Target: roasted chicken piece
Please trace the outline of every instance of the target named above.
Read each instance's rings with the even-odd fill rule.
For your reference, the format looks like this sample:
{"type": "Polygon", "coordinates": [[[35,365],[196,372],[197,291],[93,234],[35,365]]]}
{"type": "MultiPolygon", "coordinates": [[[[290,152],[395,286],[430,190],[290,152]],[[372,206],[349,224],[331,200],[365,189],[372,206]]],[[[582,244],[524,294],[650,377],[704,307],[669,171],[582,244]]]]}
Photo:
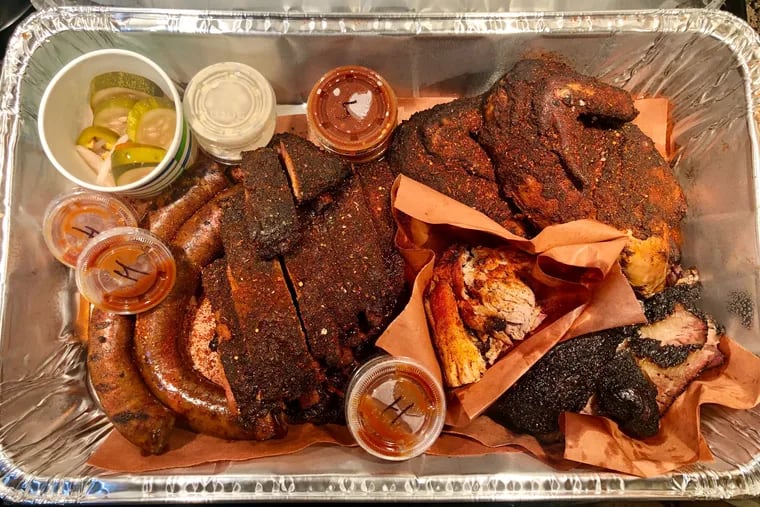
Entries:
{"type": "Polygon", "coordinates": [[[444,252],[436,263],[434,274],[426,295],[425,306],[433,331],[433,341],[439,356],[447,385],[455,387],[474,382],[480,379],[490,365],[538,326],[545,317],[536,301],[535,295],[528,282],[534,259],[529,255],[509,247],[490,248],[481,246],[473,247],[455,245],[444,252]]]}
{"type": "Polygon", "coordinates": [[[623,269],[641,295],[650,296],[664,288],[669,263],[678,258],[680,241],[679,226],[686,210],[683,193],[669,166],[656,150],[652,141],[630,122],[637,114],[630,94],[626,91],[578,73],[565,64],[551,59],[529,59],[518,62],[486,95],[483,104],[483,124],[477,139],[491,158],[502,194],[510,199],[532,224],[540,228],[577,219],[593,218],[630,233],[632,241],[623,257],[623,269]]]}
{"type": "Polygon", "coordinates": [[[480,107],[480,97],[455,100],[415,114],[396,128],[392,137],[387,154],[390,168],[397,173],[402,173],[485,214],[509,230],[519,235],[525,235],[525,229],[519,218],[514,216],[507,202],[500,198],[491,161],[485,151],[475,140],[482,126],[482,115],[480,107]]]}
{"type": "Polygon", "coordinates": [[[720,365],[725,358],[718,348],[721,334],[713,320],[698,309],[701,287],[695,276],[691,275],[644,302],[649,324],[612,329],[572,339],[555,346],[489,408],[488,415],[514,430],[532,434],[544,440],[554,440],[558,437],[560,413],[567,411],[606,416],[616,421],[624,432],[636,438],[650,437],[659,431],[660,418],[691,382],[706,370],[720,365]]]}

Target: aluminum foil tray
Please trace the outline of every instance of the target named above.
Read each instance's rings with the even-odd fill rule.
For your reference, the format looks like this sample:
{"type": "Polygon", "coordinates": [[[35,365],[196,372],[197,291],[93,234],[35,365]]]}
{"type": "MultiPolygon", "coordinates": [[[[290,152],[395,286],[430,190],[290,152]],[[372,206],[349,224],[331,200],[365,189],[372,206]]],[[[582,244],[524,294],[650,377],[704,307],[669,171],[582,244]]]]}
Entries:
{"type": "Polygon", "coordinates": [[[626,498],[730,498],[760,495],[760,410],[738,411],[704,409],[703,430],[717,460],[693,465],[670,475],[647,480],[583,468],[567,472],[556,471],[521,453],[464,458],[421,457],[404,463],[378,463],[356,449],[313,447],[294,455],[139,475],[109,474],[84,464],[91,450],[111,429],[86,388],[83,351],[72,337],[76,298],[71,274],[46,251],[40,229],[42,212],[49,200],[68,186],[44,157],[36,131],[37,109],[44,89],[55,72],[80,53],[106,47],[127,48],[151,56],[182,86],[202,67],[223,60],[238,60],[259,69],[273,84],[280,104],[302,105],[313,83],[326,69],[353,62],[374,67],[392,83],[401,97],[467,95],[481,93],[527,51],[552,51],[566,56],[578,70],[645,96],[668,96],[674,103],[674,140],[680,149],[674,165],[691,207],[684,228],[684,262],[700,267],[708,296],[706,306],[741,344],[760,354],[758,312],[758,149],[756,116],[760,102],[760,50],[758,35],[743,22],[720,10],[673,10],[550,14],[363,14],[359,15],[138,10],[96,7],[69,7],[38,12],[25,22],[10,41],[0,83],[1,242],[0,317],[0,497],[16,502],[167,502],[261,500],[532,500],[626,498]]]}

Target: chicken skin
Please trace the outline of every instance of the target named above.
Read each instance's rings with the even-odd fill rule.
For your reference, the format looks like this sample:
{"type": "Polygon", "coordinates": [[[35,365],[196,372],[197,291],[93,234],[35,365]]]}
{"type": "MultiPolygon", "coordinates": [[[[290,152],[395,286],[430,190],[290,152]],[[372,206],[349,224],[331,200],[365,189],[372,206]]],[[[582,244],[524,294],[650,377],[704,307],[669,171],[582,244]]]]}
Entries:
{"type": "Polygon", "coordinates": [[[483,103],[483,124],[477,140],[491,157],[502,195],[509,197],[532,224],[540,228],[577,219],[593,218],[629,233],[631,242],[622,260],[624,270],[639,293],[647,297],[664,289],[669,263],[678,258],[680,241],[679,224],[686,211],[684,195],[671,169],[655,148],[653,142],[630,122],[638,115],[629,92],[575,72],[562,62],[544,59],[520,61],[487,93],[483,103]]]}

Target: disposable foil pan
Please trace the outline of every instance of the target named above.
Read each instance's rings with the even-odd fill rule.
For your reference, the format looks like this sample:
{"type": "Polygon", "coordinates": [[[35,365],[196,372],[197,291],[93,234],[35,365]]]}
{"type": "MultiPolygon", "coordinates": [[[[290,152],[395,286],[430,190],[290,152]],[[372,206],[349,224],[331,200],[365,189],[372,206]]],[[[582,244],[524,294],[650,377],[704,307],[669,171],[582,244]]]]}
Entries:
{"type": "Polygon", "coordinates": [[[464,458],[420,457],[404,463],[379,463],[356,449],[313,447],[294,455],[139,475],[108,473],[85,466],[88,455],[111,428],[87,391],[82,350],[72,337],[76,297],[70,273],[45,250],[40,219],[48,201],[68,186],[44,157],[36,131],[36,114],[43,90],[56,71],[82,52],[108,47],[125,48],[151,55],[181,87],[202,67],[222,60],[236,60],[257,68],[272,82],[280,104],[303,104],[313,83],[326,70],[345,63],[372,66],[391,82],[400,97],[470,95],[483,92],[522,55],[532,51],[551,51],[565,56],[577,69],[641,95],[670,97],[674,104],[674,140],[679,149],[674,165],[690,204],[684,227],[684,263],[700,267],[707,294],[706,307],[742,345],[760,353],[757,304],[759,263],[757,199],[758,155],[756,115],[760,98],[760,49],[757,36],[747,24],[723,12],[706,10],[671,10],[609,13],[312,15],[140,10],[88,7],[41,11],[24,23],[11,40],[2,72],[0,104],[0,160],[2,164],[0,343],[0,495],[9,500],[42,502],[221,501],[244,500],[508,500],[632,498],[723,498],[760,495],[760,411],[703,410],[703,430],[717,460],[693,465],[666,476],[646,480],[585,468],[560,473],[522,453],[464,458]]]}

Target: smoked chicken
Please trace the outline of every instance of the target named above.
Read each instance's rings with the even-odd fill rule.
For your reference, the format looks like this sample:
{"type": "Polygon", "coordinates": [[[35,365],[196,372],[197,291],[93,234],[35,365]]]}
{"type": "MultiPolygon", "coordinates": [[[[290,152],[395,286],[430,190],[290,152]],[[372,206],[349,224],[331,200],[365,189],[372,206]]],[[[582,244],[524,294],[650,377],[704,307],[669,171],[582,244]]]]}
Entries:
{"type": "Polygon", "coordinates": [[[388,158],[392,168],[482,212],[517,234],[531,234],[549,225],[587,218],[596,219],[626,232],[631,239],[620,260],[625,273],[639,294],[648,297],[664,289],[669,269],[680,257],[680,223],[686,211],[684,195],[671,169],[655,148],[652,141],[631,123],[637,114],[631,95],[626,91],[574,71],[564,63],[549,58],[521,60],[482,96],[456,100],[416,114],[397,128],[389,148],[388,158]]]}

